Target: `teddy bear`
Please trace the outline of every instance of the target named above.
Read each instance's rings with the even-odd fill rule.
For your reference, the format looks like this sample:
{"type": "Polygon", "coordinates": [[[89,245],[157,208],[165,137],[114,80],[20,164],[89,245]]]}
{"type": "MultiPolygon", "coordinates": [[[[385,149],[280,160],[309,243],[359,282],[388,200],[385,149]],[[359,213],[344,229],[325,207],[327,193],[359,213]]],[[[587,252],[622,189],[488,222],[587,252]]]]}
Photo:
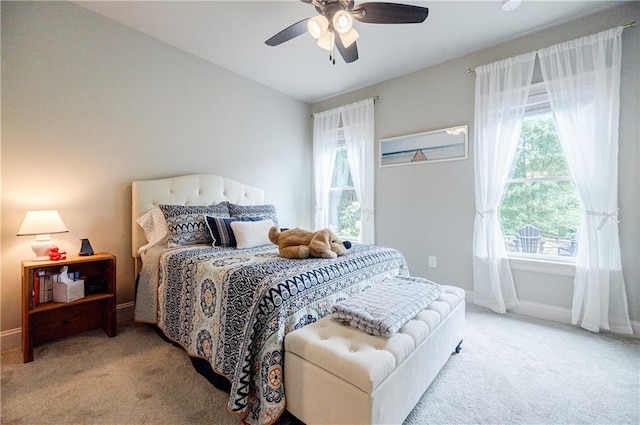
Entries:
{"type": "Polygon", "coordinates": [[[298,228],[285,230],[281,231],[277,226],[270,227],[269,234],[268,234],[270,241],[279,246],[279,252],[282,257],[294,259],[302,259],[310,257],[326,258],[329,259],[344,255],[351,246],[350,241],[343,241],[339,238],[329,229],[324,229],[314,232],[298,228]]]}

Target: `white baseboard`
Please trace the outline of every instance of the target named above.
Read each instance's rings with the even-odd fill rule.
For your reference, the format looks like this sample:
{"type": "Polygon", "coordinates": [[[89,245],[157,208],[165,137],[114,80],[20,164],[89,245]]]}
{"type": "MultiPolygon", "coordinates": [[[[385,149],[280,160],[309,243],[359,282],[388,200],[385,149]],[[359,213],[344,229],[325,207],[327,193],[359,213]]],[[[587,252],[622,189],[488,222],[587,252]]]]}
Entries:
{"type": "MultiPolygon", "coordinates": [[[[565,308],[549,305],[526,301],[520,300],[518,307],[508,309],[509,312],[523,315],[562,323],[571,324],[571,310],[565,308]]],[[[474,292],[472,291],[465,290],[466,303],[474,304],[474,292]]]]}
{"type": "Polygon", "coordinates": [[[22,333],[21,328],[14,328],[16,329],[11,329],[0,333],[0,349],[3,351],[10,349],[16,348],[22,346],[22,333]]]}
{"type": "Polygon", "coordinates": [[[468,304],[474,304],[474,293],[473,291],[465,290],[465,302],[468,304]]]}
{"type": "MultiPolygon", "coordinates": [[[[0,332],[0,350],[2,351],[22,347],[22,330],[20,326],[19,328],[12,329],[0,332]]],[[[133,320],[134,316],[135,302],[129,302],[116,305],[116,312],[117,322],[119,323],[124,321],[133,320]]]]}
{"type": "Polygon", "coordinates": [[[134,319],[135,304],[132,300],[132,302],[123,303],[116,306],[116,314],[118,323],[125,321],[129,321],[134,319]]]}
{"type": "Polygon", "coordinates": [[[571,324],[571,310],[566,308],[527,301],[520,300],[519,306],[509,309],[509,312],[526,316],[538,318],[566,324],[571,324]]]}
{"type": "MultiPolygon", "coordinates": [[[[521,315],[571,325],[571,309],[550,305],[520,300],[519,307],[511,308],[507,311],[521,315]]],[[[631,321],[633,335],[623,335],[639,339],[640,339],[640,321],[631,321]]],[[[466,302],[469,304],[474,304],[474,296],[473,291],[466,291],[466,302]]]]}

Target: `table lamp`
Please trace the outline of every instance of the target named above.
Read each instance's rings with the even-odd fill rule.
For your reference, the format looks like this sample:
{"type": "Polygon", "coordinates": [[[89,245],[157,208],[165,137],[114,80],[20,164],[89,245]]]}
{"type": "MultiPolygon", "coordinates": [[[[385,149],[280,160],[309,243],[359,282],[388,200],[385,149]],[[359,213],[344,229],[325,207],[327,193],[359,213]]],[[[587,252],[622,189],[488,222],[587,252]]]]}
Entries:
{"type": "Polygon", "coordinates": [[[51,234],[69,232],[59,214],[56,210],[42,210],[38,211],[28,211],[25,216],[17,234],[17,236],[37,235],[31,246],[36,256],[34,259],[36,261],[49,260],[49,249],[53,247],[54,243],[51,234]]]}

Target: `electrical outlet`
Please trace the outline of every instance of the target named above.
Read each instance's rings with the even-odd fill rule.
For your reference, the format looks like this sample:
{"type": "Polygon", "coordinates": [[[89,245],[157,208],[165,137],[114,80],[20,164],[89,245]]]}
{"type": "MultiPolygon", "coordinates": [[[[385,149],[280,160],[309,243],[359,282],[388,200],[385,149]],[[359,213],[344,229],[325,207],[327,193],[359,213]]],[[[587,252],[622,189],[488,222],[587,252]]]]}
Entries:
{"type": "Polygon", "coordinates": [[[437,258],[434,256],[429,256],[428,261],[428,266],[431,268],[436,268],[437,266],[437,258]]]}

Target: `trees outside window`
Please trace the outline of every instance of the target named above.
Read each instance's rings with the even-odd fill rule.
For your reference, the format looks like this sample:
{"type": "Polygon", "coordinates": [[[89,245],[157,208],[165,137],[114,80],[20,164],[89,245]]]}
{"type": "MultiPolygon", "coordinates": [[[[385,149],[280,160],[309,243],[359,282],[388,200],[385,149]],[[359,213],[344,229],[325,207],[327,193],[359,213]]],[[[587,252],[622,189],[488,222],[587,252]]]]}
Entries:
{"type": "Polygon", "coordinates": [[[369,98],[342,107],[314,114],[313,144],[315,204],[314,225],[316,229],[329,228],[344,239],[365,244],[375,244],[374,189],[374,143],[373,139],[374,129],[374,98],[369,98]]]}
{"type": "Polygon", "coordinates": [[[335,158],[334,172],[332,177],[331,186],[329,190],[329,228],[340,237],[344,239],[358,240],[360,233],[360,228],[361,210],[360,206],[353,183],[347,156],[347,151],[343,138],[337,147],[335,158]]]}
{"type": "Polygon", "coordinates": [[[576,250],[576,233],[580,223],[582,206],[558,139],[553,117],[548,109],[537,104],[535,111],[529,112],[523,122],[521,136],[512,167],[511,175],[504,193],[500,209],[500,216],[507,250],[513,252],[523,251],[518,242],[518,233],[525,225],[532,225],[539,230],[541,239],[537,255],[556,255],[575,256],[576,250]]]}

